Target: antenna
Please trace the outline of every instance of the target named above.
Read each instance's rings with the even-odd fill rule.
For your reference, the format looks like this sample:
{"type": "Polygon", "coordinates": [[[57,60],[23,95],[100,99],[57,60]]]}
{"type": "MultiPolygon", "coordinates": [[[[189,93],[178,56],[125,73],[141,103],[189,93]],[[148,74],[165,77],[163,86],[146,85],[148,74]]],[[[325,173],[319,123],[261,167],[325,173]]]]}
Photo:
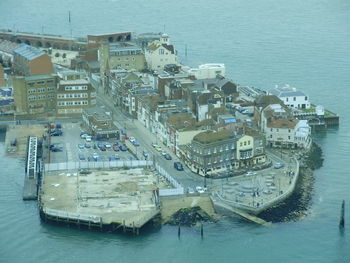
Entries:
{"type": "Polygon", "coordinates": [[[69,11],[69,18],[68,16],[69,21],[70,35],[72,39],[72,34],[71,21],[71,11],[69,11]]]}

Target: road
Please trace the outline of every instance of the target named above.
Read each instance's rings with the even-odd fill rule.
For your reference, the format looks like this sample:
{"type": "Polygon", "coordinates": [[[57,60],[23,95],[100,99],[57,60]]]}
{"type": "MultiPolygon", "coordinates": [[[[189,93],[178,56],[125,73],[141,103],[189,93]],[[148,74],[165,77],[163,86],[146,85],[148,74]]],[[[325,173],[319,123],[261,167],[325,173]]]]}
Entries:
{"type": "Polygon", "coordinates": [[[158,163],[171,175],[186,189],[189,187],[195,188],[197,186],[204,186],[204,178],[190,171],[190,169],[183,164],[184,171],[179,171],[174,168],[174,162],[178,161],[181,162],[181,160],[164,145],[160,145],[163,149],[165,151],[171,155],[172,160],[167,160],[158,152],[151,146],[152,142],[155,142],[155,138],[153,134],[137,120],[130,117],[119,109],[115,107],[109,98],[105,95],[99,94],[97,98],[97,104],[101,106],[101,107],[105,107],[106,111],[112,112],[113,121],[118,128],[122,128],[127,130],[128,136],[132,136],[136,138],[140,145],[137,150],[140,154],[143,150],[149,153],[149,160],[154,160],[158,163]]]}

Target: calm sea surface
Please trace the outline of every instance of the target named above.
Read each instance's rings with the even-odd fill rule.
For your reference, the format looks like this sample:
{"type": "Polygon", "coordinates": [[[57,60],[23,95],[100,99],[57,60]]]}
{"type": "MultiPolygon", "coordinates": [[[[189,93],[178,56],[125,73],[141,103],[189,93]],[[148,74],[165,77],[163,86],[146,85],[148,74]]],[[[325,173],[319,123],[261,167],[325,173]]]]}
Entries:
{"type": "Polygon", "coordinates": [[[123,31],[154,32],[166,31],[172,38],[184,63],[196,67],[199,63],[217,62],[226,63],[227,75],[239,83],[269,90],[276,84],[289,83],[306,92],[314,103],[323,105],[339,114],[341,118],[340,128],[316,134],[314,138],[322,146],[325,157],[324,166],[315,172],[316,181],[309,215],[295,222],[282,223],[266,228],[227,220],[205,226],[205,237],[201,241],[199,229],[183,229],[180,241],[177,236],[177,228],[166,226],[158,230],[151,230],[136,238],[106,233],[96,233],[47,225],[40,222],[35,202],[22,202],[21,197],[24,172],[24,160],[11,159],[4,156],[4,134],[2,134],[0,145],[0,262],[188,262],[350,262],[350,207],[347,211],[345,234],[339,234],[338,224],[341,200],[345,199],[350,205],[350,112],[349,108],[350,66],[350,2],[345,0],[297,0],[293,1],[259,0],[254,1],[240,0],[207,1],[115,0],[76,1],[22,0],[0,0],[0,28],[32,32],[39,32],[70,35],[67,10],[71,10],[73,36],[83,36],[89,33],[102,33],[123,31]],[[187,59],[185,55],[185,44],[188,48],[187,59]]]}

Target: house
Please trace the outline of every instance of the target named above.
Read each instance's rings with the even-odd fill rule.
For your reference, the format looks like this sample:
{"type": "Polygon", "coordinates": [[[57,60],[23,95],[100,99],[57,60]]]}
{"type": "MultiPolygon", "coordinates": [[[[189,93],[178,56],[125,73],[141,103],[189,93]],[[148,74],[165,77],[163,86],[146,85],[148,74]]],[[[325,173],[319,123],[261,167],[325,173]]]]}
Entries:
{"type": "Polygon", "coordinates": [[[23,43],[13,50],[14,59],[13,60],[13,69],[16,74],[25,76],[38,75],[44,75],[53,73],[53,66],[49,55],[42,51],[32,46],[23,43]]]}
{"type": "Polygon", "coordinates": [[[292,108],[309,109],[310,107],[309,97],[303,92],[299,90],[298,90],[294,87],[287,85],[283,87],[278,87],[277,84],[275,88],[268,91],[269,94],[275,95],[283,101],[285,105],[290,107],[292,108]]]}
{"type": "Polygon", "coordinates": [[[261,126],[262,131],[265,133],[266,139],[266,143],[271,147],[283,147],[294,148],[299,147],[303,148],[308,147],[311,141],[310,136],[311,130],[309,126],[305,120],[298,120],[293,117],[289,109],[286,108],[279,104],[271,104],[262,111],[261,126]]]}
{"type": "Polygon", "coordinates": [[[109,112],[105,112],[102,108],[96,107],[92,108],[84,108],[82,114],[83,124],[85,128],[88,132],[94,136],[104,138],[109,138],[116,137],[118,132],[119,132],[116,126],[114,125],[112,117],[109,112]]]}
{"type": "Polygon", "coordinates": [[[178,65],[177,51],[176,51],[174,46],[170,42],[170,38],[167,34],[162,34],[159,40],[153,41],[147,48],[145,52],[145,56],[147,64],[148,69],[152,70],[156,70],[163,69],[165,65],[170,64],[178,65]]]}

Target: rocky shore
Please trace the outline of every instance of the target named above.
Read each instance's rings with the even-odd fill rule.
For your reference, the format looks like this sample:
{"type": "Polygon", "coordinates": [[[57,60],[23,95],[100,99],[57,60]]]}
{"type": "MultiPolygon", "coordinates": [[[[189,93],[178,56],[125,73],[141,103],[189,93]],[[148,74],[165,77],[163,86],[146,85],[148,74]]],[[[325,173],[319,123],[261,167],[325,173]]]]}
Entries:
{"type": "Polygon", "coordinates": [[[198,223],[204,222],[208,222],[208,221],[212,222],[215,220],[211,217],[203,210],[198,206],[194,206],[196,207],[187,208],[183,208],[179,210],[174,214],[171,216],[170,220],[169,220],[165,223],[171,225],[194,226],[198,223]]]}
{"type": "Polygon", "coordinates": [[[267,221],[273,222],[277,222],[294,221],[298,219],[307,215],[309,207],[311,206],[314,182],[315,180],[313,171],[322,167],[323,161],[322,149],[314,142],[307,152],[300,154],[299,158],[300,166],[299,176],[295,190],[293,194],[283,202],[276,206],[266,210],[258,215],[261,218],[267,221]]]}

